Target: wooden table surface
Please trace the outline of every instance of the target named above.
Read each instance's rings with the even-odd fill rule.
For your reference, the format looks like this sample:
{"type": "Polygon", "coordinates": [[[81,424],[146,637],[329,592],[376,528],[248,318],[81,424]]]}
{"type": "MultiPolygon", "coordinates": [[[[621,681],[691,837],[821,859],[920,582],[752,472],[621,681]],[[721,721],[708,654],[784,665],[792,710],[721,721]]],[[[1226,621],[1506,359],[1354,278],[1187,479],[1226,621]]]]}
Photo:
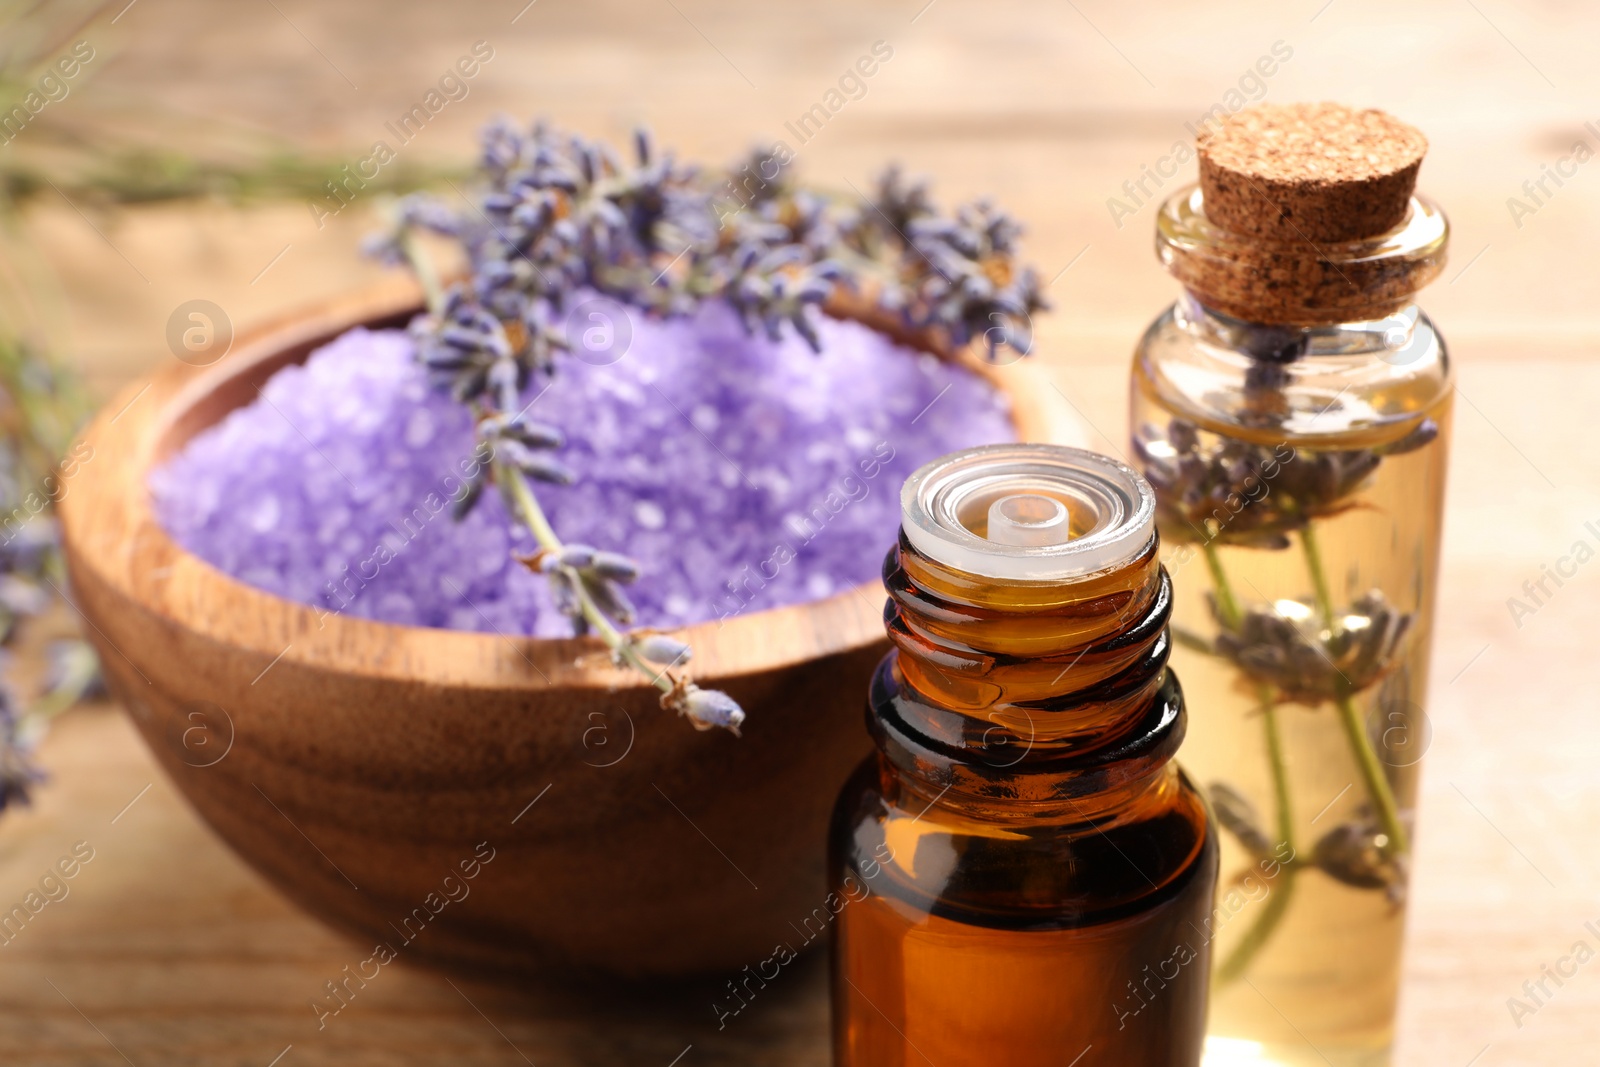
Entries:
{"type": "MultiPolygon", "coordinates": [[[[476,5],[203,4],[200,0],[145,0],[85,31],[103,49],[95,84],[61,108],[108,105],[181,139],[230,123],[358,159],[473,41],[489,41],[495,54],[469,88],[402,151],[437,162],[470,150],[475,127],[492,112],[545,113],[586,132],[619,137],[642,119],[692,159],[730,159],[751,142],[787,139],[811,180],[861,187],[889,157],[936,176],[945,198],[990,193],[1029,225],[1028,256],[1051,282],[1055,311],[1040,324],[1040,357],[1110,450],[1122,447],[1127,354],[1140,329],[1175,292],[1150,255],[1151,206],[1115,222],[1106,201],[1164,161],[1191,122],[1236,91],[1280,101],[1329,98],[1386,107],[1425,129],[1434,144],[1421,179],[1455,223],[1452,265],[1424,300],[1451,342],[1461,381],[1414,901],[1411,907],[1398,1063],[1441,1067],[1595,1063],[1600,1059],[1600,962],[1582,966],[1518,1021],[1507,1002],[1600,930],[1600,714],[1593,680],[1600,564],[1585,564],[1518,625],[1506,603],[1580,544],[1600,546],[1600,453],[1591,437],[1600,390],[1600,317],[1592,252],[1600,238],[1600,70],[1591,55],[1600,13],[1571,3],[1470,0],[1115,5],[1107,0],[830,0],[752,6],[723,0],[504,0],[476,5]],[[785,129],[881,39],[894,54],[822,131],[802,145],[785,129]],[[1563,184],[1523,190],[1565,157],[1563,184]],[[1249,73],[1276,48],[1282,56],[1265,78],[1249,73]]],[[[89,842],[95,858],[0,955],[0,1064],[568,1064],[825,1064],[826,1002],[820,961],[800,965],[719,1034],[707,990],[507,989],[400,965],[319,1032],[310,1001],[361,949],[288,906],[204,829],[163,778],[119,712],[95,707],[65,717],[41,751],[52,777],[32,808],[0,819],[0,905],[20,899],[74,842],[89,842]]],[[[374,276],[354,247],[372,221],[361,201],[319,230],[306,204],[147,210],[111,221],[52,200],[32,214],[26,236],[64,279],[58,333],[103,394],[161,364],[167,314],[188,298],[212,299],[242,327],[374,276]]]]}

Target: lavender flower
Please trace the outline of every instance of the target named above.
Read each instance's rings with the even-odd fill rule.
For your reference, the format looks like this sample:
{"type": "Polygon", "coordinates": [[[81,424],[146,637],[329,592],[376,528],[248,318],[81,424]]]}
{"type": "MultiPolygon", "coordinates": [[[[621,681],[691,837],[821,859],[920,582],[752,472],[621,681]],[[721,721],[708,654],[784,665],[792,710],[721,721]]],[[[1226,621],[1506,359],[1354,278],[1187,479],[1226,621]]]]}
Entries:
{"type": "MultiPolygon", "coordinates": [[[[0,513],[12,516],[0,538],[0,646],[11,646],[28,620],[47,611],[56,600],[55,588],[65,581],[59,553],[59,532],[54,519],[30,500],[38,487],[68,476],[66,462],[59,460],[86,406],[71,376],[34,348],[0,335],[0,498],[0,513]]],[[[52,643],[41,684],[29,687],[26,704],[11,683],[12,663],[8,650],[0,647],[0,812],[13,803],[27,803],[33,786],[45,779],[33,761],[33,749],[50,718],[99,687],[98,661],[85,641],[74,639],[52,643]]]]}
{"type": "Polygon", "coordinates": [[[1323,835],[1314,846],[1310,861],[1330,877],[1346,885],[1360,889],[1383,889],[1392,904],[1398,906],[1404,899],[1408,881],[1406,856],[1393,851],[1381,829],[1367,819],[1340,824],[1323,835]]]}
{"type": "MultiPolygon", "coordinates": [[[[443,314],[419,321],[419,333],[450,333],[459,347],[478,353],[473,365],[508,358],[542,368],[560,343],[551,327],[578,290],[595,290],[651,314],[686,315],[705,299],[724,299],[740,310],[749,329],[773,334],[787,324],[815,345],[808,315],[839,287],[874,285],[885,305],[901,311],[909,327],[942,329],[956,347],[982,337],[991,354],[1002,344],[1025,350],[1031,345],[1031,314],[1045,307],[1036,273],[1015,263],[1020,226],[985,201],[961,208],[948,220],[936,211],[924,183],[907,183],[895,167],[884,172],[873,204],[854,208],[780,182],[764,183],[751,206],[718,225],[716,176],[679,165],[640,132],[629,164],[607,147],[536,124],[526,134],[501,118],[484,132],[482,160],[488,187],[475,211],[454,216],[442,206],[411,198],[402,203],[394,232],[374,243],[375,254],[405,253],[405,233],[418,227],[459,237],[470,263],[470,292],[452,292],[443,314]],[[480,312],[519,326],[500,338],[480,320],[480,312]]],[[[430,345],[430,352],[453,370],[456,362],[430,345]]]]}
{"type": "MultiPolygon", "coordinates": [[[[686,645],[661,637],[624,634],[634,610],[623,588],[638,577],[638,566],[622,554],[561,542],[542,511],[531,484],[570,482],[575,475],[552,455],[563,445],[558,433],[527,418],[519,400],[536,376],[553,373],[556,355],[568,346],[558,326],[577,293],[597,292],[653,316],[686,316],[705,300],[722,300],[738,312],[747,329],[776,339],[789,329],[820,350],[815,318],[840,289],[871,290],[912,328],[935,330],[956,347],[981,338],[992,359],[1003,344],[1026,352],[1031,345],[1031,313],[1045,306],[1035,272],[1014,266],[1019,225],[985,202],[960,209],[951,220],[938,215],[923,183],[909,185],[892,169],[878,182],[879,203],[853,209],[780,180],[759,182],[759,192],[734,213],[718,213],[718,190],[738,184],[678,163],[640,131],[627,155],[538,123],[525,131],[499,118],[483,132],[481,162],[486,189],[468,214],[412,197],[399,204],[392,229],[368,246],[380,259],[408,261],[430,292],[429,311],[411,323],[418,355],[434,383],[474,409],[480,438],[492,458],[454,503],[458,518],[472,508],[494,478],[512,511],[533,533],[541,549],[521,561],[548,580],[553,599],[579,634],[596,633],[618,662],[632,667],[662,690],[662,706],[687,717],[698,730],[718,726],[737,732],[745,714],[731,698],[669,673],[691,655],[686,645]],[[443,291],[411,235],[420,229],[455,237],[467,256],[468,280],[443,291]]],[[[764,174],[770,159],[754,160],[764,174]]]]}
{"type": "Polygon", "coordinates": [[[938,213],[932,199],[928,182],[924,180],[908,181],[899,166],[891,164],[879,177],[875,185],[875,197],[872,207],[895,232],[903,234],[909,231],[915,223],[938,213]]]}
{"type": "Polygon", "coordinates": [[[929,304],[928,321],[949,330],[955,343],[962,346],[972,337],[984,337],[991,360],[1002,344],[1026,353],[1032,345],[1031,312],[1044,306],[1037,276],[1031,269],[1013,270],[1013,257],[1020,226],[985,202],[959,209],[955,220],[922,217],[911,222],[910,234],[914,250],[927,258],[934,272],[924,281],[920,296],[929,304]]]}
{"type": "Polygon", "coordinates": [[[1314,606],[1292,599],[1248,608],[1236,628],[1230,628],[1223,620],[1215,595],[1209,598],[1219,625],[1215,651],[1234,662],[1250,679],[1273,686],[1286,699],[1313,706],[1327,701],[1340,699],[1372,686],[1391,670],[1414,618],[1392,607],[1377,588],[1358,598],[1348,609],[1336,615],[1331,631],[1318,620],[1314,606]]]}
{"type": "Polygon", "coordinates": [[[1016,243],[1022,228],[986,201],[959,208],[952,219],[939,215],[923,182],[909,183],[892,167],[878,180],[876,201],[841,228],[841,242],[871,260],[891,262],[895,273],[881,282],[880,304],[900,311],[909,326],[942,331],[957,348],[981,337],[992,360],[1004,345],[1026,354],[1032,346],[1032,314],[1047,307],[1036,272],[1016,266],[1016,243]]]}
{"type": "Polygon", "coordinates": [[[663,708],[687,717],[696,730],[707,730],[716,727],[726,728],[737,736],[746,716],[739,705],[726,694],[719,691],[701,689],[692,683],[687,683],[662,696],[661,701],[663,708]]]}
{"type": "Polygon", "coordinates": [[[1145,474],[1155,490],[1163,535],[1176,542],[1212,542],[1270,549],[1288,548],[1289,534],[1302,529],[1316,519],[1337,516],[1355,505],[1353,499],[1384,458],[1421,448],[1437,437],[1438,425],[1426,418],[1400,439],[1376,449],[1320,450],[1293,447],[1286,441],[1269,447],[1224,436],[1208,447],[1194,422],[1175,416],[1163,431],[1148,427],[1134,442],[1145,474]]]}

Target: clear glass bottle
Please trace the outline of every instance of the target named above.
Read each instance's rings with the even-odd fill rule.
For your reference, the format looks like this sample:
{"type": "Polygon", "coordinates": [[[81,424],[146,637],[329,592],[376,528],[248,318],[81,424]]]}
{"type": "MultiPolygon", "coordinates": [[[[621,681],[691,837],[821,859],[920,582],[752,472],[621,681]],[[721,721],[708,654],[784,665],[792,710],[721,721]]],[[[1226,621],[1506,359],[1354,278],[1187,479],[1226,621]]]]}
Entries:
{"type": "Polygon", "coordinates": [[[1401,223],[1381,234],[1343,242],[1266,241],[1226,231],[1207,218],[1201,186],[1177,192],[1162,208],[1157,223],[1157,253],[1187,291],[1148,330],[1135,353],[1130,400],[1134,458],[1154,487],[1167,565],[1174,575],[1174,665],[1187,683],[1194,723],[1184,762],[1206,791],[1224,833],[1207,1064],[1386,1065],[1397,995],[1418,763],[1429,739],[1425,703],[1452,395],[1450,368],[1443,340],[1412,300],[1443,267],[1448,226],[1435,205],[1412,194],[1401,223]]]}
{"type": "Polygon", "coordinates": [[[846,785],[835,808],[830,845],[831,875],[841,906],[833,926],[834,1050],[838,1067],[1130,1067],[1190,1067],[1198,1063],[1203,1033],[1217,845],[1201,798],[1171,760],[1186,730],[1181,690],[1168,668],[1170,584],[1158,558],[1153,493],[1127,466],[1083,450],[1005,444],[958,453],[924,467],[905,484],[902,535],[885,563],[888,632],[896,647],[875,674],[867,719],[878,748],[846,785]]]}

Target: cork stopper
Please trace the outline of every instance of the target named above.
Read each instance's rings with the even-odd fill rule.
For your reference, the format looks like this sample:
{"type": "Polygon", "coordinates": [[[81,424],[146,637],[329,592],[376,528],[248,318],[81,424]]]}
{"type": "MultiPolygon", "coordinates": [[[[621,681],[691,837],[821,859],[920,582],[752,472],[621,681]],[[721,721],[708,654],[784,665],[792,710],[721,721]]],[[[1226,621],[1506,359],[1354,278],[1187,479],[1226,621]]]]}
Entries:
{"type": "Polygon", "coordinates": [[[1354,109],[1336,103],[1258,105],[1227,116],[1196,138],[1205,215],[1218,227],[1241,237],[1283,241],[1339,243],[1370,238],[1390,231],[1405,221],[1427,142],[1418,130],[1377,109],[1354,109]]]}

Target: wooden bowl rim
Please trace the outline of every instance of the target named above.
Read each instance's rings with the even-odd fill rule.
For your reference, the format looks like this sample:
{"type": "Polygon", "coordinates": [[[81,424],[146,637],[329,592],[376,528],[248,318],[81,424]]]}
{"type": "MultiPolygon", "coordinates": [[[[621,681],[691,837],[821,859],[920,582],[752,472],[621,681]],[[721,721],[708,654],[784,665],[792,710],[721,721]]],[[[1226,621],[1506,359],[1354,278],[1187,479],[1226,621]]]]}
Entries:
{"type": "MultiPolygon", "coordinates": [[[[543,638],[409,626],[332,613],[248,585],[186,550],[171,537],[156,517],[147,478],[151,469],[194,436],[243,404],[243,399],[204,419],[199,408],[218,392],[248,389],[354,327],[394,322],[422,309],[421,291],[409,280],[392,280],[309,306],[264,324],[236,341],[223,359],[199,368],[179,362],[121,390],[79,435],[96,451],[59,507],[63,540],[74,569],[90,568],[101,583],[172,625],[262,658],[374,678],[502,689],[583,688],[612,691],[645,688],[645,679],[605,662],[603,644],[596,638],[543,638]],[[119,523],[126,535],[116,541],[123,551],[88,551],[98,524],[119,523]],[[504,642],[516,655],[480,656],[484,642],[504,642]],[[389,647],[380,657],[341,654],[341,649],[389,647]],[[159,582],[140,580],[139,568],[166,570],[159,582]]],[[[788,667],[809,660],[857,650],[883,639],[881,582],[873,581],[821,599],[672,629],[696,650],[688,673],[699,679],[730,679],[788,667]]],[[[1031,440],[1075,439],[1081,434],[1041,372],[1025,361],[996,367],[966,352],[951,355],[861,308],[829,309],[978,372],[1008,396],[1019,437],[1031,440]]]]}

